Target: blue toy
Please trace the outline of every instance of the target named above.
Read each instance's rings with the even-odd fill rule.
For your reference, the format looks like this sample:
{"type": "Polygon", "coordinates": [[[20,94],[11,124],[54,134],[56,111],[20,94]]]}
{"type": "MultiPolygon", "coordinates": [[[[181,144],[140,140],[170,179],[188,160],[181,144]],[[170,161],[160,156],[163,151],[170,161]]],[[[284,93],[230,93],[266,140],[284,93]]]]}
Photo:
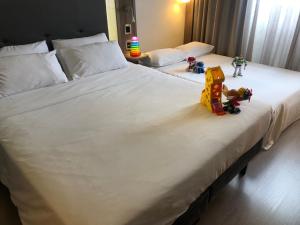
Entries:
{"type": "Polygon", "coordinates": [[[205,73],[204,64],[203,62],[197,62],[194,68],[194,72],[199,74],[204,73],[205,73]]]}

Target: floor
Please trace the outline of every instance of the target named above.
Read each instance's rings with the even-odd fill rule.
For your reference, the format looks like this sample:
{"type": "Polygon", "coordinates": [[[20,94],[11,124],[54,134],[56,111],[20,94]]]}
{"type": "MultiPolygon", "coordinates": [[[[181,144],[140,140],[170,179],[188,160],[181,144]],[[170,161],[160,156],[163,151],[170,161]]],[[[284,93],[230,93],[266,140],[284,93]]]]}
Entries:
{"type": "Polygon", "coordinates": [[[260,153],[249,165],[247,173],[244,178],[236,178],[220,192],[210,204],[197,225],[300,225],[300,120],[288,129],[282,136],[279,141],[272,149],[272,151],[260,153]]]}
{"type": "MultiPolygon", "coordinates": [[[[236,178],[220,192],[214,200],[210,204],[197,225],[300,225],[300,121],[288,129],[282,136],[278,143],[273,147],[272,151],[264,152],[260,153],[250,164],[245,178],[236,178]]],[[[20,225],[17,215],[15,210],[7,211],[2,210],[4,202],[10,202],[6,195],[1,194],[4,187],[0,185],[0,225],[20,225]],[[11,217],[13,222],[4,222],[4,220],[9,221],[11,217]]]]}

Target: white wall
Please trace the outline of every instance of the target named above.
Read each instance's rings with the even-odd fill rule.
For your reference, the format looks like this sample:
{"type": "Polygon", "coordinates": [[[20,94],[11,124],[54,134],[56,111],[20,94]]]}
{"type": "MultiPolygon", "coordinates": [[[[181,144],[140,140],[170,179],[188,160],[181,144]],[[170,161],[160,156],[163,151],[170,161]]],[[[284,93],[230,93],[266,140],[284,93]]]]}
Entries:
{"type": "Polygon", "coordinates": [[[107,17],[108,25],[108,29],[110,40],[118,40],[117,26],[116,17],[115,0],[106,0],[106,7],[107,17]]]}
{"type": "Polygon", "coordinates": [[[162,48],[175,47],[183,43],[184,38],[185,11],[186,5],[175,0],[135,0],[136,6],[137,27],[137,31],[140,41],[142,51],[147,51],[162,48]]]}

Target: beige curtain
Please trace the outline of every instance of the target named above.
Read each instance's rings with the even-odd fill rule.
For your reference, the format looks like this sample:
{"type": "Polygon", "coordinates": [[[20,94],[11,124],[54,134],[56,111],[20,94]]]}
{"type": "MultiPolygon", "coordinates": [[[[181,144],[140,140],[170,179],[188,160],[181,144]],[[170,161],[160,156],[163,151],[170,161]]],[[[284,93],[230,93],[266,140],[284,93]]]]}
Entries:
{"type": "Polygon", "coordinates": [[[243,31],[247,6],[247,0],[192,0],[187,7],[186,27],[185,34],[185,42],[196,41],[206,42],[215,46],[215,52],[222,55],[235,56],[241,54],[243,31]]]}
{"type": "Polygon", "coordinates": [[[299,17],[298,21],[297,26],[292,44],[290,50],[286,66],[286,68],[293,70],[300,71],[300,14],[299,17]]]}
{"type": "Polygon", "coordinates": [[[185,37],[185,42],[196,41],[206,42],[215,46],[215,53],[232,57],[237,55],[245,57],[249,60],[255,62],[273,66],[286,68],[300,71],[300,3],[295,1],[289,0],[287,2],[279,1],[274,1],[270,6],[269,1],[259,0],[192,0],[187,6],[187,11],[185,37]]]}
{"type": "Polygon", "coordinates": [[[247,11],[245,18],[242,47],[242,55],[247,57],[247,59],[255,62],[273,66],[292,69],[299,70],[300,48],[299,32],[300,28],[299,20],[300,4],[298,1],[288,0],[283,1],[281,0],[274,0],[271,5],[269,0],[248,0],[247,11]]]}

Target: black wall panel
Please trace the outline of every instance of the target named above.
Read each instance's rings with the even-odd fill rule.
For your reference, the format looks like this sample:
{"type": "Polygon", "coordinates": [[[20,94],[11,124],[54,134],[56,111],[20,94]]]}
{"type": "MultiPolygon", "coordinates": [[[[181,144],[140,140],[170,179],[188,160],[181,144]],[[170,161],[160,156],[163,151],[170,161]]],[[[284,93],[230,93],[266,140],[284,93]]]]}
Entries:
{"type": "Polygon", "coordinates": [[[105,0],[0,0],[0,45],[19,44],[23,44],[47,39],[48,40],[62,38],[74,38],[87,36],[102,32],[108,33],[106,10],[105,0]]]}

